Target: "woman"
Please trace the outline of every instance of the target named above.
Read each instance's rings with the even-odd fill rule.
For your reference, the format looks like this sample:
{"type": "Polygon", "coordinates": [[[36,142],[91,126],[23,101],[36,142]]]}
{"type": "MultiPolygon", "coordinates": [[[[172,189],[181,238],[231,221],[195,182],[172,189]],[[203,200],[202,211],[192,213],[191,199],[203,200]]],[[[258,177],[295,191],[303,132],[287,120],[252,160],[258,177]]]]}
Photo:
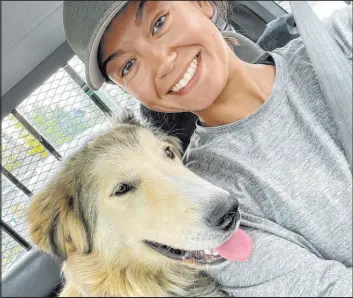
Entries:
{"type": "MultiPolygon", "coordinates": [[[[265,54],[253,64],[246,63],[237,58],[233,51],[213,22],[216,11],[221,12],[224,3],[217,1],[149,1],[115,2],[67,1],[64,7],[64,24],[68,42],[79,57],[85,61],[87,82],[96,91],[106,79],[120,86],[151,109],[163,112],[192,112],[200,118],[185,156],[185,163],[200,176],[234,194],[239,200],[242,212],[242,226],[254,239],[254,252],[247,262],[229,262],[207,272],[234,296],[352,296],[352,174],[341,144],[336,128],[307,54],[300,38],[292,41],[283,48],[265,54]]],[[[351,5],[327,21],[328,29],[348,58],[347,63],[352,62],[352,18],[351,5]]]]}

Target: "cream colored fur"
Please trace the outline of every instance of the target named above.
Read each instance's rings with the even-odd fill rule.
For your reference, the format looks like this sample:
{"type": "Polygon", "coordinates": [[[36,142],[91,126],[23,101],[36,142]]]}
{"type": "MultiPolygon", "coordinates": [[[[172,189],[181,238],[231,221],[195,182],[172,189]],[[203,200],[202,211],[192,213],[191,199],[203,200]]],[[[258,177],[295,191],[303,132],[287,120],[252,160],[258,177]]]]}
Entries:
{"type": "Polygon", "coordinates": [[[65,161],[64,165],[42,191],[35,195],[28,210],[28,219],[31,238],[40,249],[58,256],[63,262],[63,270],[66,283],[60,295],[69,297],[86,296],[225,296],[217,284],[204,274],[199,266],[167,258],[144,244],[144,240],[154,241],[182,249],[204,249],[221,243],[226,237],[210,230],[202,222],[203,211],[195,197],[207,203],[206,196],[220,191],[194,174],[182,165],[178,143],[175,139],[132,122],[125,124],[121,124],[94,139],[65,161]],[[119,183],[134,183],[136,188],[123,196],[115,196],[114,191],[119,183]],[[175,159],[170,159],[164,151],[168,145],[175,154],[175,159]]]}

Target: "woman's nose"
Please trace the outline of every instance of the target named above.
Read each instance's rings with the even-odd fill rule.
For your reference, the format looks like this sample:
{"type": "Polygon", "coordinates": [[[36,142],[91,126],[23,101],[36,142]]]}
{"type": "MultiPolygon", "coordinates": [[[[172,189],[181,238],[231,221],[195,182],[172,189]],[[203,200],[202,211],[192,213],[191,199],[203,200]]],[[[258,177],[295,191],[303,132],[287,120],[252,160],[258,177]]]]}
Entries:
{"type": "Polygon", "coordinates": [[[166,76],[170,73],[171,73],[175,65],[177,57],[177,52],[173,50],[166,50],[162,51],[158,51],[158,53],[155,53],[156,64],[154,65],[158,65],[156,72],[156,77],[160,79],[164,78],[166,76]]]}

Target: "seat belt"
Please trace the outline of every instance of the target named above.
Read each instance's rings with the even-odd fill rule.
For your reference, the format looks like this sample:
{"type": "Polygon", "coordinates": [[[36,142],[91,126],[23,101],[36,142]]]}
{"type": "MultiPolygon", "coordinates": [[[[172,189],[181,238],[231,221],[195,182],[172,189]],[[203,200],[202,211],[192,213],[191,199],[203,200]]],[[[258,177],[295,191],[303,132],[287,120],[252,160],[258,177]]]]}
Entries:
{"type": "Polygon", "coordinates": [[[321,87],[331,111],[334,120],[337,127],[344,151],[352,172],[352,65],[350,61],[344,54],[334,39],[329,33],[324,25],[314,13],[309,5],[306,1],[290,1],[291,9],[306,50],[316,74],[321,87]]]}

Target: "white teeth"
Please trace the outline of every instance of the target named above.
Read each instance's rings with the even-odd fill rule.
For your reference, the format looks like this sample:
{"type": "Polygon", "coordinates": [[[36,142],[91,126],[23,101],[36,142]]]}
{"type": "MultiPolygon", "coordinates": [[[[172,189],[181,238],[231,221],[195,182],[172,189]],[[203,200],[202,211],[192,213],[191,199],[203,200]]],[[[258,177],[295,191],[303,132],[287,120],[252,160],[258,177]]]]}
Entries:
{"type": "Polygon", "coordinates": [[[217,252],[213,251],[212,250],[212,254],[215,256],[219,256],[219,254],[217,252]]]}
{"type": "Polygon", "coordinates": [[[210,255],[212,255],[212,250],[206,249],[204,250],[205,254],[210,255]]]}
{"type": "Polygon", "coordinates": [[[197,67],[198,61],[195,57],[192,62],[190,64],[182,79],[175,85],[172,89],[173,92],[177,92],[181,89],[185,87],[187,85],[194,75],[197,67]]]}
{"type": "Polygon", "coordinates": [[[179,83],[182,87],[182,88],[186,86],[187,82],[187,80],[183,78],[183,79],[180,80],[179,83]]]}
{"type": "Polygon", "coordinates": [[[188,71],[184,76],[183,80],[185,77],[186,80],[190,80],[192,77],[192,73],[191,75],[188,71]]]}

